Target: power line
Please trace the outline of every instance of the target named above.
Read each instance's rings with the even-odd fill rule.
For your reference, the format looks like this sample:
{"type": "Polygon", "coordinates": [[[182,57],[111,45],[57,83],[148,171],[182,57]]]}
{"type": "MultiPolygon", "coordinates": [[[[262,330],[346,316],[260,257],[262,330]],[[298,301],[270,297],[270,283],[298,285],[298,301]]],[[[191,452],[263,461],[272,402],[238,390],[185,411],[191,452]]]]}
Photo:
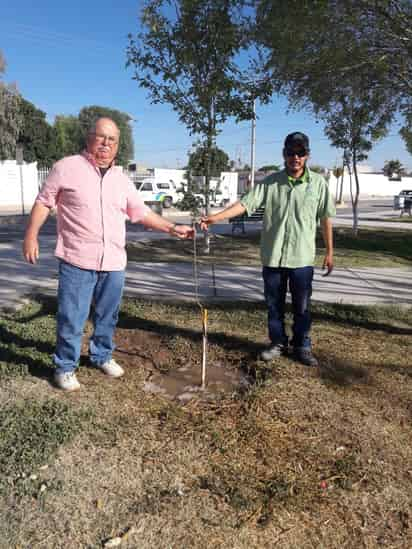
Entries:
{"type": "Polygon", "coordinates": [[[113,43],[111,44],[94,40],[77,35],[56,32],[37,27],[16,23],[18,24],[14,24],[15,31],[8,28],[2,29],[2,35],[7,35],[20,40],[23,38],[38,40],[44,42],[51,43],[55,46],[64,43],[68,45],[74,44],[79,45],[79,43],[93,47],[97,51],[109,51],[107,50],[113,51],[113,47],[115,43],[117,44],[118,37],[113,37],[113,43]]]}

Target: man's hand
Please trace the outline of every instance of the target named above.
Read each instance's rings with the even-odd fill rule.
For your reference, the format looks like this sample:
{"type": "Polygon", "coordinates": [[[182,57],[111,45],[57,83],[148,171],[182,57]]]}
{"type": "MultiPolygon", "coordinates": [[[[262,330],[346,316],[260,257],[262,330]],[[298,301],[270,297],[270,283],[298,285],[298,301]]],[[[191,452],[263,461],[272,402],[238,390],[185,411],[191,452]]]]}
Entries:
{"type": "Polygon", "coordinates": [[[26,236],[23,243],[23,255],[27,262],[34,264],[36,263],[39,257],[39,248],[38,239],[34,237],[26,236]]]}
{"type": "Polygon", "coordinates": [[[207,231],[209,227],[209,225],[213,224],[214,220],[213,217],[215,216],[202,216],[200,220],[200,227],[202,231],[207,231]]]}
{"type": "Polygon", "coordinates": [[[23,245],[23,255],[27,262],[35,264],[39,258],[39,252],[38,235],[40,229],[46,220],[50,212],[50,208],[46,207],[40,202],[36,201],[32,209],[25,234],[23,245]]]}
{"type": "Polygon", "coordinates": [[[220,223],[229,218],[238,216],[242,214],[247,210],[239,201],[212,215],[206,216],[201,217],[200,222],[200,229],[206,232],[211,224],[220,223]]]}
{"type": "Polygon", "coordinates": [[[327,269],[327,272],[322,275],[323,277],[327,276],[332,272],[334,267],[333,258],[333,254],[329,253],[331,254],[326,254],[323,263],[323,269],[327,269]]]}
{"type": "Polygon", "coordinates": [[[186,225],[174,225],[171,231],[172,235],[177,237],[180,239],[184,239],[193,238],[195,229],[193,227],[186,225]]]}

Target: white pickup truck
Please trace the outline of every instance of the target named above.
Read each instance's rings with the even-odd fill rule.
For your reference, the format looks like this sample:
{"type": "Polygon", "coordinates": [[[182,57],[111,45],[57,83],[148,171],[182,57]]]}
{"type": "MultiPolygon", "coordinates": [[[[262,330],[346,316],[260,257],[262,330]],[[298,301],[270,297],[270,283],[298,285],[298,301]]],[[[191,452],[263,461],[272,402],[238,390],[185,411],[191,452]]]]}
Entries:
{"type": "MultiPolygon", "coordinates": [[[[209,205],[212,207],[223,207],[227,205],[230,201],[229,195],[224,195],[224,193],[219,189],[215,190],[210,190],[209,195],[209,205]]],[[[199,199],[199,204],[203,207],[205,200],[204,194],[200,193],[194,193],[194,196],[199,199]]]]}
{"type": "Polygon", "coordinates": [[[412,216],[412,189],[407,190],[402,190],[399,194],[394,196],[394,210],[400,210],[401,217],[405,212],[412,216]]]}
{"type": "Polygon", "coordinates": [[[141,194],[144,201],[158,201],[162,202],[164,208],[169,208],[181,199],[182,195],[177,189],[173,181],[163,182],[155,181],[154,178],[147,178],[139,182],[136,183],[136,187],[139,193],[141,194]]]}

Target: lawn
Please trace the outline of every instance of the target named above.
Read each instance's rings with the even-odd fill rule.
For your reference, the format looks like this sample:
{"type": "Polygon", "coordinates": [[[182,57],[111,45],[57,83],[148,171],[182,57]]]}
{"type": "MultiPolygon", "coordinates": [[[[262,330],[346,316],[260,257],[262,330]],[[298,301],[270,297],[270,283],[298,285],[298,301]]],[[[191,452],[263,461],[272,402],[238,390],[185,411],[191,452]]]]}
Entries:
{"type": "Polygon", "coordinates": [[[408,216],[410,215],[403,217],[405,216],[394,218],[385,218],[378,220],[381,221],[385,221],[405,223],[412,223],[412,216],[408,216]]]}
{"type": "MultiPolygon", "coordinates": [[[[403,267],[412,265],[412,232],[405,230],[361,229],[357,237],[353,236],[352,231],[348,228],[336,228],[334,232],[335,246],[335,267],[403,267]]],[[[241,265],[260,265],[259,252],[260,233],[250,231],[244,235],[237,233],[233,236],[213,235],[211,239],[211,252],[209,256],[202,255],[202,239],[198,238],[196,242],[196,251],[201,262],[226,263],[241,265]]],[[[129,261],[146,262],[173,262],[178,261],[189,262],[193,261],[194,245],[192,241],[176,243],[174,239],[129,242],[127,249],[129,261]]],[[[324,250],[322,239],[318,234],[317,243],[317,256],[316,263],[319,267],[322,263],[324,250]]]]}
{"type": "Polygon", "coordinates": [[[211,304],[209,311],[208,362],[229,369],[242,369],[250,378],[250,387],[212,399],[196,398],[185,405],[143,390],[144,384],[159,372],[166,376],[185,365],[201,366],[200,310],[196,305],[125,300],[116,335],[116,357],[126,368],[126,377],[112,381],[88,366],[84,355],[78,375],[83,388],[76,394],[62,394],[49,385],[55,326],[55,302],[37,300],[15,314],[0,319],[0,487],[0,547],[97,548],[121,541],[121,547],[136,548],[294,548],[406,548],[412,546],[411,506],[412,502],[412,372],[411,359],[412,309],[319,305],[314,308],[313,340],[322,367],[312,370],[284,357],[267,366],[256,358],[266,339],[266,312],[261,304],[211,304]]]}

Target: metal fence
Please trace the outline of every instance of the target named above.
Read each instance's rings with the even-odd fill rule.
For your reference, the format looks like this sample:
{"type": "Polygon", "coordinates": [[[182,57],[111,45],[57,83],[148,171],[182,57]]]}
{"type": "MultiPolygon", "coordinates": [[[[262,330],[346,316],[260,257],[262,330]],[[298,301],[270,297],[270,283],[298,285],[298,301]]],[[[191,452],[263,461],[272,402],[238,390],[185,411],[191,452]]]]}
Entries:
{"type": "Polygon", "coordinates": [[[38,171],[38,183],[39,189],[42,187],[43,183],[47,177],[48,174],[50,170],[49,168],[39,168],[38,171]]]}

